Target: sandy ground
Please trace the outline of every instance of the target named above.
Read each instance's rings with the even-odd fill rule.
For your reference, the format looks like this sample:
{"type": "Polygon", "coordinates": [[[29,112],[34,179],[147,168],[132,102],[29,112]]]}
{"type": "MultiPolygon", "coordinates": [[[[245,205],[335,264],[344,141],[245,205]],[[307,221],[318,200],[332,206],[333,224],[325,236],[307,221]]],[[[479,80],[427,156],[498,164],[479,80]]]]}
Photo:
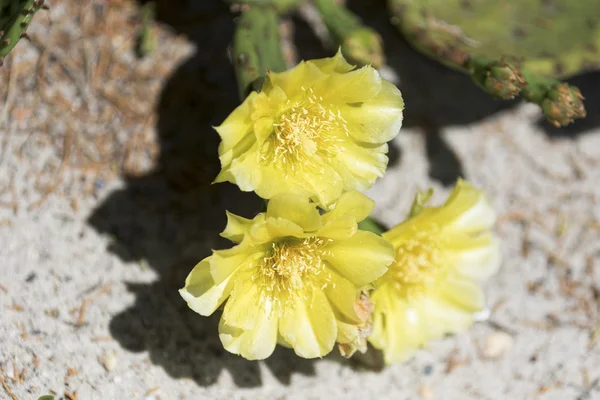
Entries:
{"type": "MultiPolygon", "coordinates": [[[[216,237],[224,226],[224,209],[249,216],[260,207],[260,201],[230,185],[208,185],[218,170],[216,134],[211,130],[236,104],[236,90],[226,51],[233,25],[226,9],[212,1],[199,2],[184,14],[161,9],[157,51],[148,59],[138,61],[132,53],[137,11],[126,1],[112,1],[110,9],[101,1],[55,0],[49,13],[38,15],[29,31],[33,42],[19,44],[0,72],[0,399],[27,400],[52,392],[60,399],[460,399],[600,399],[600,345],[595,345],[600,319],[600,184],[600,75],[591,74],[574,79],[588,98],[589,119],[559,131],[539,122],[540,114],[536,107],[492,101],[467,80],[410,51],[388,24],[380,8],[357,9],[384,35],[389,63],[384,72],[391,79],[398,79],[406,100],[406,125],[392,147],[390,169],[369,193],[377,202],[376,216],[388,225],[402,220],[416,189],[434,186],[438,202],[449,192],[446,185],[462,175],[487,191],[497,209],[504,261],[499,274],[488,284],[490,320],[478,323],[469,332],[433,343],[408,363],[376,370],[333,354],[321,360],[304,360],[281,348],[265,362],[249,362],[222,350],[217,335],[217,318],[203,318],[189,311],[177,292],[190,268],[213,248],[226,245],[216,237]]],[[[329,55],[304,21],[287,21],[282,28],[299,47],[287,47],[289,58],[329,55]]]]}

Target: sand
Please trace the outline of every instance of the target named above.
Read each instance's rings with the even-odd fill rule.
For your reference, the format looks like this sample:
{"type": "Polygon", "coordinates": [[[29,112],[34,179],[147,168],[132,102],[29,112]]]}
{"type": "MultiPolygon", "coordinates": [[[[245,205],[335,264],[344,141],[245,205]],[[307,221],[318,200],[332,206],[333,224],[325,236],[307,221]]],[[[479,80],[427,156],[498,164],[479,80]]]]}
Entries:
{"type": "MultiPolygon", "coordinates": [[[[251,362],[223,351],[217,336],[217,317],[203,318],[189,310],[177,292],[189,270],[212,249],[227,245],[217,236],[224,226],[226,209],[249,217],[261,207],[260,201],[228,184],[209,186],[218,169],[216,134],[211,130],[236,104],[236,89],[226,50],[233,26],[225,8],[211,1],[201,2],[186,21],[203,21],[194,29],[167,13],[156,31],[159,44],[153,56],[139,62],[132,54],[135,8],[123,1],[116,2],[112,11],[95,1],[79,7],[77,0],[54,1],[49,14],[37,16],[29,31],[33,42],[19,44],[0,72],[0,378],[0,398],[26,400],[54,392],[58,399],[497,399],[600,399],[600,349],[592,333],[599,327],[600,251],[600,116],[600,75],[592,73],[575,79],[587,97],[588,119],[560,131],[541,122],[537,107],[491,100],[462,76],[441,67],[408,49],[387,23],[383,11],[368,7],[360,14],[384,35],[388,59],[384,76],[397,81],[406,98],[406,123],[392,146],[390,168],[368,193],[377,202],[376,217],[389,226],[404,219],[415,190],[435,187],[435,202],[442,202],[459,175],[487,192],[499,214],[497,231],[502,240],[503,267],[486,286],[491,316],[464,333],[432,343],[407,363],[376,370],[333,354],[320,360],[304,360],[281,347],[266,361],[251,362]]],[[[288,57],[316,57],[329,54],[304,23],[298,22],[294,33],[288,20],[281,29],[297,41],[298,49],[288,43],[288,57]]]]}

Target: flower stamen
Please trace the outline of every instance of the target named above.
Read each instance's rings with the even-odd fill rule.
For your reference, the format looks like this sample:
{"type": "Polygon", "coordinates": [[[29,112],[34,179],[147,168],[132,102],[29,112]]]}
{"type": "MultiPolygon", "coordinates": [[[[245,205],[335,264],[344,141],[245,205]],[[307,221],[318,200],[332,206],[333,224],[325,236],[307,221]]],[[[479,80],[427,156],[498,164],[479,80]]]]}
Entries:
{"type": "Polygon", "coordinates": [[[276,303],[283,299],[290,303],[279,309],[285,309],[292,305],[298,296],[306,296],[312,287],[326,288],[331,278],[324,273],[325,269],[323,258],[323,248],[330,240],[314,237],[299,240],[289,240],[273,243],[269,252],[260,260],[256,273],[252,279],[260,281],[264,294],[276,303]]]}
{"type": "Polygon", "coordinates": [[[390,267],[390,273],[392,277],[394,286],[399,294],[408,298],[417,298],[422,296],[427,290],[439,277],[445,270],[445,261],[443,255],[443,251],[433,236],[425,232],[419,232],[412,238],[401,245],[396,252],[395,262],[390,267]]]}
{"type": "Polygon", "coordinates": [[[292,104],[278,119],[274,126],[273,134],[266,143],[262,156],[263,161],[272,162],[276,165],[290,168],[294,171],[296,162],[304,162],[317,152],[329,156],[333,156],[341,150],[339,144],[343,142],[343,137],[348,135],[348,130],[346,122],[339,111],[334,112],[331,105],[323,104],[323,98],[314,94],[312,89],[303,89],[305,95],[303,100],[292,104]]]}

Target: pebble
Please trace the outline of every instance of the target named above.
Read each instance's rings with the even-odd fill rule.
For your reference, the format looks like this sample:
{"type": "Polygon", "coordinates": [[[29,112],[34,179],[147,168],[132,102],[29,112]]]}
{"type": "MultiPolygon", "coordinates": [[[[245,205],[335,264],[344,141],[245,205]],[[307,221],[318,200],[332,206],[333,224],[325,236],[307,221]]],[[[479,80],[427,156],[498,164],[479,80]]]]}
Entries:
{"type": "Polygon", "coordinates": [[[433,391],[429,386],[425,385],[421,385],[418,390],[418,393],[421,398],[426,400],[430,400],[434,399],[434,395],[433,391]]]}
{"type": "Polygon", "coordinates": [[[489,359],[496,359],[500,357],[511,348],[514,341],[513,337],[505,332],[497,331],[487,336],[484,345],[482,349],[482,354],[484,358],[489,359]]]}
{"type": "Polygon", "coordinates": [[[109,372],[113,370],[117,365],[117,357],[115,352],[111,351],[104,351],[98,358],[99,363],[104,367],[107,372],[109,372]]]}

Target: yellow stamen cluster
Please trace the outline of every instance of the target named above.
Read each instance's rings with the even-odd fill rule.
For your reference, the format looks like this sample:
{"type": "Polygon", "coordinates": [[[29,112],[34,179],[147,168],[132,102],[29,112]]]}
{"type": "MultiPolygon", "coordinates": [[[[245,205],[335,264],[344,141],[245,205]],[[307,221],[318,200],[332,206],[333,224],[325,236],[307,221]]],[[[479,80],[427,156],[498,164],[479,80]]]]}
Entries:
{"type": "Polygon", "coordinates": [[[390,267],[390,273],[392,277],[394,287],[400,295],[410,298],[417,298],[423,295],[429,286],[438,279],[440,274],[443,273],[445,264],[442,250],[434,238],[426,232],[417,232],[415,236],[401,245],[397,250],[395,261],[390,267]]]}
{"type": "Polygon", "coordinates": [[[334,112],[332,107],[323,106],[323,98],[314,94],[312,89],[302,89],[305,93],[305,98],[301,101],[292,104],[288,99],[288,109],[279,117],[278,122],[274,124],[274,132],[268,142],[268,157],[263,152],[263,161],[272,162],[276,165],[284,167],[289,165],[292,171],[295,167],[295,163],[299,161],[306,161],[308,157],[318,152],[332,157],[339,151],[337,143],[343,142],[339,135],[348,136],[346,122],[339,111],[334,112]]]}
{"type": "Polygon", "coordinates": [[[325,276],[319,276],[324,271],[325,267],[323,260],[323,246],[329,242],[325,239],[312,237],[301,240],[292,240],[273,243],[269,252],[259,262],[258,269],[252,280],[259,280],[265,295],[277,301],[282,294],[291,302],[297,295],[309,293],[305,289],[307,285],[313,285],[318,280],[323,289],[327,286],[329,279],[325,276]]]}

